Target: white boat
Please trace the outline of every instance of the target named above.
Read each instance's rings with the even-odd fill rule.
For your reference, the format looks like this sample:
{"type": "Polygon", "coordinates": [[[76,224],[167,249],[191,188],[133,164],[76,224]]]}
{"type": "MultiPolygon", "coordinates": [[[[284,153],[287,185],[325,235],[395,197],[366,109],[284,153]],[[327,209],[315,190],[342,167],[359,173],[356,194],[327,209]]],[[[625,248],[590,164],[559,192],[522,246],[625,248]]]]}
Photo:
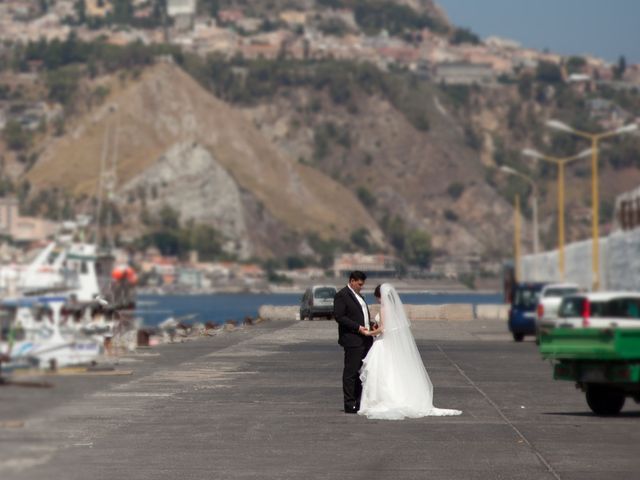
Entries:
{"type": "Polygon", "coordinates": [[[139,326],[132,321],[114,321],[113,316],[117,310],[119,317],[127,318],[123,307],[133,309],[132,285],[128,285],[127,279],[111,279],[113,256],[98,251],[94,245],[80,242],[62,241],[58,239],[43,250],[30,265],[21,270],[16,285],[20,295],[0,301],[0,311],[3,315],[0,319],[0,354],[8,354],[14,364],[36,365],[42,367],[58,367],[87,364],[97,360],[112,339],[131,347],[131,331],[139,326]]]}
{"type": "Polygon", "coordinates": [[[79,365],[87,365],[95,362],[104,351],[103,345],[97,338],[79,333],[67,332],[63,334],[61,330],[61,312],[66,300],[66,297],[46,297],[30,300],[33,302],[30,306],[27,299],[22,299],[16,306],[16,316],[12,323],[4,329],[4,341],[0,342],[0,352],[9,357],[9,366],[14,365],[29,366],[45,368],[55,368],[79,365]]]}

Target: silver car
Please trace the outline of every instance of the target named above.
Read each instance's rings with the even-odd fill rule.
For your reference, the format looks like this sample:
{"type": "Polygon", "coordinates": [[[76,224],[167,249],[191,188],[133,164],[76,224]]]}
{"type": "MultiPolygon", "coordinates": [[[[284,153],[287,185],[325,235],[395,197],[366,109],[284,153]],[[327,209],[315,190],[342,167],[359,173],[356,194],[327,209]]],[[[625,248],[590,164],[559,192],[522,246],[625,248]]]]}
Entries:
{"type": "Polygon", "coordinates": [[[329,319],[333,317],[333,301],[337,291],[334,286],[326,285],[319,285],[308,288],[305,292],[301,300],[300,311],[300,320],[308,319],[312,320],[317,317],[325,317],[329,319]]]}

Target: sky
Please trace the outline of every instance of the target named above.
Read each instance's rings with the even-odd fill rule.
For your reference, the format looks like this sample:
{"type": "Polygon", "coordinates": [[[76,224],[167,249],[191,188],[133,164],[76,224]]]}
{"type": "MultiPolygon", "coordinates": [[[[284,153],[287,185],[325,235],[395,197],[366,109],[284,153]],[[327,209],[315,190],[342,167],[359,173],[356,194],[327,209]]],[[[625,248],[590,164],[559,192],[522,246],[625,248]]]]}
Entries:
{"type": "Polygon", "coordinates": [[[567,55],[591,54],[613,63],[617,62],[620,56],[624,55],[627,62],[640,64],[640,0],[435,0],[446,12],[451,22],[460,27],[467,27],[483,38],[494,35],[518,41],[522,46],[543,50],[547,48],[552,52],[567,55]]]}

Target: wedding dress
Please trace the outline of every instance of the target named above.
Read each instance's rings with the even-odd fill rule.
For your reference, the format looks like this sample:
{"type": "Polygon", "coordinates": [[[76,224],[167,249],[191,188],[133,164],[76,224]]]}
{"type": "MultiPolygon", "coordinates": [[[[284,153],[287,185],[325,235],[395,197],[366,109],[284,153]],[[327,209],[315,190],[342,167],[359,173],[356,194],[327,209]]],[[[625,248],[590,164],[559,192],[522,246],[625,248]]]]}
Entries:
{"type": "Polygon", "coordinates": [[[406,417],[413,418],[429,416],[461,415],[461,410],[434,408],[433,403],[433,387],[423,363],[410,328],[402,303],[394,287],[389,284],[381,284],[381,306],[382,334],[375,338],[374,342],[363,362],[360,375],[363,386],[359,414],[374,419],[400,420],[406,417]]]}

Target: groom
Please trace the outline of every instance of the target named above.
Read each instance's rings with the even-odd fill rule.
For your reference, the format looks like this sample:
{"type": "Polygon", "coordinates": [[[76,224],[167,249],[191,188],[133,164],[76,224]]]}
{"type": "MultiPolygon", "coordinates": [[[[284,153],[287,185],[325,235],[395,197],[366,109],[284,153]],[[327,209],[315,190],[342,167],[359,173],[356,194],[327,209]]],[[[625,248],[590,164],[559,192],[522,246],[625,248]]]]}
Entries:
{"type": "Polygon", "coordinates": [[[371,335],[370,327],[373,323],[370,319],[368,307],[364,299],[360,294],[361,290],[365,283],[366,277],[365,273],[361,271],[352,271],[349,277],[348,285],[339,291],[334,298],[334,315],[339,327],[339,338],[338,342],[344,349],[343,389],[345,413],[355,413],[359,410],[360,398],[362,391],[362,386],[359,376],[359,372],[362,362],[373,342],[371,335]]]}

